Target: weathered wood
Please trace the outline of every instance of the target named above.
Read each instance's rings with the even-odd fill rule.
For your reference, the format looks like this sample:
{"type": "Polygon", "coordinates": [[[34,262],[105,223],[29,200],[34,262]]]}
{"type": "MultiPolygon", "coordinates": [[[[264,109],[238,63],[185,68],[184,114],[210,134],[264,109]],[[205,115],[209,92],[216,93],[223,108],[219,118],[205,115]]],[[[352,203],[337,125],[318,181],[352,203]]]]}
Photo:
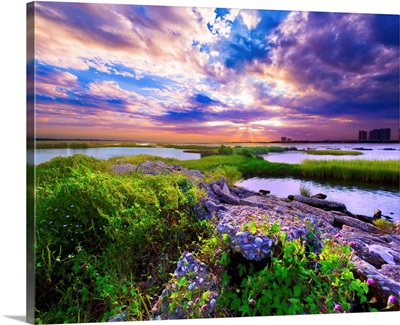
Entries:
{"type": "Polygon", "coordinates": [[[345,204],[333,201],[317,199],[315,198],[311,198],[299,195],[293,195],[293,200],[301,202],[309,205],[315,207],[325,210],[334,211],[346,212],[347,210],[345,204]]]}
{"type": "Polygon", "coordinates": [[[379,229],[375,226],[371,224],[362,221],[356,218],[346,216],[342,215],[334,215],[335,221],[339,224],[344,225],[342,224],[352,227],[357,228],[365,232],[370,233],[379,233],[379,229]]]}

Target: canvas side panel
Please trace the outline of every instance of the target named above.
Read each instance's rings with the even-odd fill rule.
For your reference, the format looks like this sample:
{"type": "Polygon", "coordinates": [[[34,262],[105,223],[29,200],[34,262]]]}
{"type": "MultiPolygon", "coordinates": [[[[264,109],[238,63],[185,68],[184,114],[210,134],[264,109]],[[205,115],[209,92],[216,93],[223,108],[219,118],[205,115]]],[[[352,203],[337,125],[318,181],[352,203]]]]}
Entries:
{"type": "Polygon", "coordinates": [[[34,66],[34,34],[35,2],[27,3],[26,20],[26,74],[27,72],[26,81],[26,110],[27,114],[26,119],[27,152],[26,195],[27,213],[26,218],[26,268],[26,281],[27,285],[26,290],[26,321],[29,323],[35,323],[35,252],[34,248],[35,234],[35,227],[34,212],[35,208],[34,193],[35,184],[34,145],[35,132],[34,117],[35,98],[34,75],[35,71],[34,66]]]}

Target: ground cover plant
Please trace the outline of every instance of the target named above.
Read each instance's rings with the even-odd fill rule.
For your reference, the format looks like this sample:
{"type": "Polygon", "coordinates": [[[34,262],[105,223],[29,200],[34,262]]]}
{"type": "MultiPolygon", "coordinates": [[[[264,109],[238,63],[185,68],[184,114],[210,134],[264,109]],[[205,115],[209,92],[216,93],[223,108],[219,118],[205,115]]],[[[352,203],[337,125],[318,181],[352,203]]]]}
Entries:
{"type": "Polygon", "coordinates": [[[308,238],[294,238],[290,232],[282,231],[277,223],[267,224],[259,224],[253,221],[243,225],[243,231],[249,231],[253,234],[263,234],[275,239],[278,243],[270,258],[260,262],[247,261],[230,249],[228,233],[221,236],[216,233],[202,242],[201,250],[196,254],[199,259],[206,262],[217,276],[221,286],[218,299],[207,299],[209,292],[204,289],[192,290],[187,285],[192,279],[184,277],[173,280],[176,289],[167,301],[171,311],[178,306],[184,306],[186,318],[220,317],[235,317],[342,313],[366,311],[377,311],[391,308],[390,304],[380,307],[369,293],[370,279],[363,281],[354,277],[353,270],[354,266],[351,261],[351,243],[343,244],[333,238],[325,240],[323,247],[316,247],[313,235],[315,232],[310,224],[310,232],[308,238]]]}
{"type": "Polygon", "coordinates": [[[56,158],[37,167],[36,176],[36,323],[93,322],[105,321],[110,317],[123,312],[127,320],[148,320],[153,299],[158,296],[174,269],[174,263],[189,245],[208,234],[208,228],[205,222],[199,222],[194,216],[193,209],[203,192],[181,175],[146,176],[136,173],[114,174],[109,167],[110,163],[81,155],[65,158],[56,158]]]}
{"type": "Polygon", "coordinates": [[[352,271],[353,266],[350,260],[351,251],[350,246],[336,243],[334,238],[326,241],[320,251],[312,246],[312,239],[293,238],[290,233],[282,232],[277,224],[260,226],[253,223],[254,232],[260,231],[276,238],[279,242],[278,249],[273,252],[270,260],[264,265],[253,263],[233,263],[228,255],[223,255],[220,261],[224,268],[221,297],[218,302],[219,310],[229,310],[229,316],[241,317],[248,316],[293,315],[344,312],[349,312],[367,301],[368,286],[365,282],[354,278],[352,271]]]}

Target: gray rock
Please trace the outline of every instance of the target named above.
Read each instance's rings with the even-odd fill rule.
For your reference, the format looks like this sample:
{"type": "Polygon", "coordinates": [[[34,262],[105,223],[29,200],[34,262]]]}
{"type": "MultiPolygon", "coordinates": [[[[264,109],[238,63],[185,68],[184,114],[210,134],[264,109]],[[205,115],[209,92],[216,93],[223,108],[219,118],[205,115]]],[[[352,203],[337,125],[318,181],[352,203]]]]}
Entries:
{"type": "MultiPolygon", "coordinates": [[[[204,309],[201,309],[201,317],[206,318],[211,316],[215,306],[218,296],[216,279],[206,264],[198,260],[190,252],[184,252],[180,260],[178,261],[176,270],[174,272],[174,278],[169,282],[156,303],[152,309],[151,320],[180,319],[185,319],[189,318],[190,310],[183,308],[184,301],[172,311],[168,308],[171,301],[171,294],[179,289],[176,284],[182,277],[186,277],[186,282],[189,284],[187,289],[192,291],[199,295],[204,292],[208,291],[209,293],[204,309]]],[[[193,301],[187,301],[187,305],[191,307],[195,304],[193,301]]]]}
{"type": "Polygon", "coordinates": [[[239,198],[238,198],[229,192],[229,193],[224,192],[220,187],[219,185],[214,183],[214,184],[211,185],[211,187],[214,192],[218,197],[221,202],[229,204],[239,205],[239,198]]]}
{"type": "Polygon", "coordinates": [[[323,200],[327,198],[327,195],[326,195],[322,193],[317,193],[319,194],[316,194],[310,197],[312,198],[321,199],[323,200]]]}

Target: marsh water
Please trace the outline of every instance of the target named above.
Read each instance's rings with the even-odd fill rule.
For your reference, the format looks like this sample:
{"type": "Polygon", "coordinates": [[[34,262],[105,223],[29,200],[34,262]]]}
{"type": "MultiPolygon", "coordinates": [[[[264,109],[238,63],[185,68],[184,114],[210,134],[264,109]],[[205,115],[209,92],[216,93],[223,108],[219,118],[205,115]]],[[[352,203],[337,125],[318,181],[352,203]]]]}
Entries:
{"type": "Polygon", "coordinates": [[[334,182],[320,182],[308,180],[303,180],[291,178],[250,178],[237,183],[235,185],[257,192],[261,189],[270,191],[270,194],[282,198],[286,198],[290,195],[300,195],[300,187],[305,187],[310,190],[311,195],[322,193],[327,195],[326,200],[340,202],[346,205],[347,210],[354,214],[359,214],[369,216],[373,216],[375,209],[381,210],[382,214],[390,217],[394,220],[400,220],[400,199],[399,188],[381,185],[381,186],[359,183],[361,184],[349,185],[348,183],[334,182]]]}
{"type": "MultiPolygon", "coordinates": [[[[398,186],[375,186],[364,184],[356,184],[325,182],[308,181],[290,178],[251,178],[236,184],[256,192],[261,189],[270,190],[271,194],[280,197],[286,197],[291,194],[295,195],[300,194],[300,186],[306,186],[312,194],[323,193],[327,195],[327,200],[337,201],[345,204],[348,210],[354,214],[360,214],[372,216],[376,209],[380,209],[384,215],[388,215],[395,220],[400,220],[400,194],[398,186]]],[[[362,159],[371,160],[400,159],[400,147],[399,143],[391,144],[309,144],[286,143],[250,144],[245,143],[233,145],[250,146],[273,146],[296,147],[297,151],[290,150],[283,153],[270,153],[262,157],[271,162],[280,162],[292,164],[299,163],[304,159],[313,159],[317,160],[328,159],[362,159]],[[353,150],[361,151],[364,155],[356,156],[350,156],[310,155],[303,152],[308,148],[319,150],[326,149],[353,150]]],[[[37,149],[34,154],[28,151],[28,162],[37,165],[59,156],[69,156],[75,154],[83,154],[105,160],[117,156],[132,156],[141,154],[154,155],[166,158],[175,158],[182,160],[200,159],[200,154],[194,153],[188,153],[180,149],[157,147],[152,148],[144,147],[101,147],[97,148],[73,149],[68,148],[58,149],[37,149]]]]}
{"type": "Polygon", "coordinates": [[[175,158],[181,160],[199,159],[201,154],[193,153],[187,153],[180,149],[156,147],[157,148],[141,147],[101,147],[99,148],[95,148],[73,149],[69,148],[53,149],[36,149],[33,158],[33,152],[30,152],[30,162],[31,164],[34,158],[34,164],[37,165],[50,160],[58,156],[63,156],[61,157],[70,156],[76,154],[83,154],[97,158],[95,159],[107,160],[113,157],[120,156],[134,156],[142,154],[159,156],[165,158],[175,158]]]}

